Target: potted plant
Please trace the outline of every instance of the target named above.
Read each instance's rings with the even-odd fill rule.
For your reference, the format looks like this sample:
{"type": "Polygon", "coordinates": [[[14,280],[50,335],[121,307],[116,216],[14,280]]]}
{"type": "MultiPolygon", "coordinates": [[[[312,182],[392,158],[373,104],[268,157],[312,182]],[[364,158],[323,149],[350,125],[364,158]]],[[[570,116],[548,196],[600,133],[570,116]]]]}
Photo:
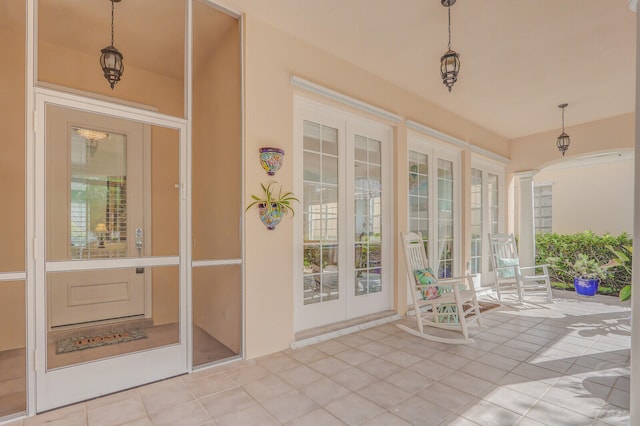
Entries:
{"type": "Polygon", "coordinates": [[[289,191],[283,193],[281,185],[276,196],[273,187],[276,182],[271,182],[266,186],[260,183],[264,194],[262,198],[255,195],[250,195],[254,201],[247,206],[245,211],[256,205],[257,205],[260,219],[269,230],[273,230],[280,222],[286,213],[290,211],[294,216],[295,212],[291,204],[294,201],[300,201],[289,191]]]}
{"type": "Polygon", "coordinates": [[[577,293],[586,296],[592,296],[596,294],[600,280],[606,278],[607,274],[607,270],[611,265],[609,264],[601,265],[595,260],[590,258],[584,254],[578,254],[578,256],[572,267],[575,276],[574,281],[574,286],[577,293]]]}

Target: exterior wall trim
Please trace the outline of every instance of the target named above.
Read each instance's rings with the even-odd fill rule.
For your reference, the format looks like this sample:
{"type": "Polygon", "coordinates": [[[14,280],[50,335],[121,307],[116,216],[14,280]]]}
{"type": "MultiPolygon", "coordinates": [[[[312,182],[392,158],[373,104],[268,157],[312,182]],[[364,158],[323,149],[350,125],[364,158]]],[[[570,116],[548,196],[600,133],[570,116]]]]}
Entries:
{"type": "Polygon", "coordinates": [[[293,86],[343,104],[374,115],[375,116],[395,123],[399,123],[403,121],[403,117],[370,104],[340,93],[299,77],[295,76],[291,76],[290,81],[293,86]]]}
{"type": "Polygon", "coordinates": [[[459,139],[417,122],[410,120],[406,120],[405,123],[407,128],[427,135],[436,138],[437,140],[444,141],[464,149],[468,149],[474,153],[479,154],[504,164],[509,164],[511,160],[510,159],[494,153],[490,151],[459,139]]]}

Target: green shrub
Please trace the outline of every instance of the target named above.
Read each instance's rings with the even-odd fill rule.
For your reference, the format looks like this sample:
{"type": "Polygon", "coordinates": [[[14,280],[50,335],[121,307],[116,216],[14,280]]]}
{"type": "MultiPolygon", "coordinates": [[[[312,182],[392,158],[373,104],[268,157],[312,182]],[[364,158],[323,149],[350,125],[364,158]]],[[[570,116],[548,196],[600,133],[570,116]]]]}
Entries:
{"type": "MultiPolygon", "coordinates": [[[[626,233],[615,236],[608,234],[599,236],[590,231],[586,231],[581,233],[569,235],[550,233],[541,233],[536,235],[536,264],[547,264],[557,265],[549,270],[552,281],[567,283],[573,283],[574,277],[571,272],[571,266],[576,262],[579,254],[583,254],[601,265],[609,263],[615,257],[615,251],[629,251],[628,247],[632,247],[632,238],[626,233]]],[[[610,288],[616,294],[626,285],[631,284],[631,272],[629,268],[619,266],[609,268],[607,276],[601,281],[601,286],[610,288]]]]}

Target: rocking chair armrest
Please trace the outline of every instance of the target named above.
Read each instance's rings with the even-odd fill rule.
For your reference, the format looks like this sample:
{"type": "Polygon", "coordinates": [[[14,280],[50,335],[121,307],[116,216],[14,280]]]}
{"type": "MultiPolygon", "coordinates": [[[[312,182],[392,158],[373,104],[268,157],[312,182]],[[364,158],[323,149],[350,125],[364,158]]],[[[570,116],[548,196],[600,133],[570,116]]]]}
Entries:
{"type": "Polygon", "coordinates": [[[552,265],[548,264],[538,264],[540,265],[526,266],[521,266],[520,269],[533,269],[538,268],[549,267],[552,265]]]}
{"type": "Polygon", "coordinates": [[[473,288],[473,275],[467,275],[455,277],[443,278],[438,281],[438,285],[449,285],[457,287],[463,287],[462,290],[469,288],[473,288]]]}

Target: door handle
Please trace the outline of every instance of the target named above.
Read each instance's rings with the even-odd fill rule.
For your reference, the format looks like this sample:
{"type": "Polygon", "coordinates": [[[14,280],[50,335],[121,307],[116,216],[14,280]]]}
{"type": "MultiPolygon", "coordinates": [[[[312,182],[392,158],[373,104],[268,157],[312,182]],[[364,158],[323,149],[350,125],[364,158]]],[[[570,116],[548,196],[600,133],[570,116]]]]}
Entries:
{"type": "Polygon", "coordinates": [[[136,242],[136,248],[140,250],[143,248],[143,229],[141,228],[137,228],[135,232],[136,242]]]}

